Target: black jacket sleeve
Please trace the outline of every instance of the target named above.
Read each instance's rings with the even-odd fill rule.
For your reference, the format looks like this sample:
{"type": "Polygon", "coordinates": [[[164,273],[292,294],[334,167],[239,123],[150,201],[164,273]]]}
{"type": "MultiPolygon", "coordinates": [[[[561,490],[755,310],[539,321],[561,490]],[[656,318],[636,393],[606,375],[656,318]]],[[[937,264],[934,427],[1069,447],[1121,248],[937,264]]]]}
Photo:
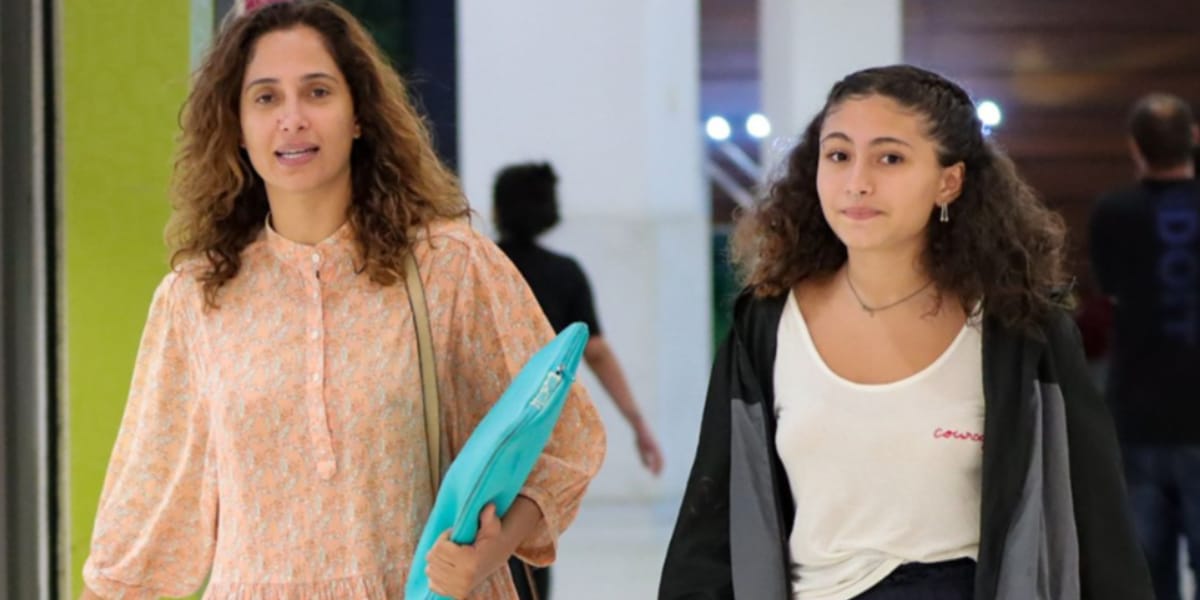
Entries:
{"type": "Polygon", "coordinates": [[[719,349],[712,369],[696,455],[667,552],[659,588],[659,600],[708,599],[733,599],[729,530],[730,416],[729,386],[732,364],[735,359],[736,333],[731,333],[719,349]]]}
{"type": "Polygon", "coordinates": [[[1088,371],[1078,330],[1067,314],[1062,313],[1051,323],[1049,335],[1050,352],[1065,401],[1071,483],[1080,554],[1080,577],[1082,597],[1091,600],[1153,600],[1154,596],[1147,566],[1133,528],[1115,429],[1110,414],[1088,371]]]}

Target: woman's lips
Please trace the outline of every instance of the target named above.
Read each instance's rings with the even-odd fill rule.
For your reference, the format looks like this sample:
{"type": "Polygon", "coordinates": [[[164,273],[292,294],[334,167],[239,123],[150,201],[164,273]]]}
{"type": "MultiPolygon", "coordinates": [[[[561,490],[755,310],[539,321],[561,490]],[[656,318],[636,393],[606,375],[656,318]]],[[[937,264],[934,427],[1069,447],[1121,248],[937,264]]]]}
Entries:
{"type": "Polygon", "coordinates": [[[882,212],[872,208],[861,206],[857,206],[844,209],[840,212],[848,218],[854,220],[865,220],[873,218],[882,214],[882,212]]]}
{"type": "Polygon", "coordinates": [[[313,160],[319,151],[318,147],[311,147],[283,150],[274,152],[278,161],[285,166],[301,166],[313,160]]]}

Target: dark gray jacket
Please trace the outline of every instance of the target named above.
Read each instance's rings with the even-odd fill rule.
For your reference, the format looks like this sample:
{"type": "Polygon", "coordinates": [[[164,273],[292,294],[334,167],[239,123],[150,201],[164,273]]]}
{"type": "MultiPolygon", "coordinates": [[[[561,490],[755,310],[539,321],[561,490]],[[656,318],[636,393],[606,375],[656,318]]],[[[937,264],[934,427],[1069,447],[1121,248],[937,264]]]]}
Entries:
{"type": "MultiPolygon", "coordinates": [[[[1041,336],[1024,335],[985,317],[983,328],[985,410],[980,544],[976,577],[976,600],[1151,600],[1153,595],[1147,568],[1132,529],[1116,439],[1111,419],[1088,373],[1076,327],[1063,312],[1048,320],[1041,336]]],[[[659,599],[790,599],[792,566],[786,544],[795,511],[786,476],[774,446],[773,372],[778,324],[786,296],[758,300],[743,295],[736,305],[733,325],[714,362],[696,456],[663,569],[659,599]]]]}

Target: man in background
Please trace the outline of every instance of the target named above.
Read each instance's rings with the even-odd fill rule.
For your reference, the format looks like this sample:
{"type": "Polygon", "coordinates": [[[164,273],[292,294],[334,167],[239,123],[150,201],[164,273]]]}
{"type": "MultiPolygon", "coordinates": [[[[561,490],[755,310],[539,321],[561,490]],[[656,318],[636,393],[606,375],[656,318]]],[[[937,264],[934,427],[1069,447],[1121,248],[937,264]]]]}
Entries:
{"type": "Polygon", "coordinates": [[[1200,558],[1200,187],[1196,184],[1193,154],[1199,133],[1191,110],[1184,100],[1168,94],[1149,94],[1135,103],[1129,118],[1130,150],[1140,178],[1135,184],[1099,198],[1091,219],[1091,259],[1100,287],[1115,305],[1115,328],[1106,394],[1122,441],[1126,475],[1136,527],[1150,566],[1158,599],[1180,599],[1179,539],[1185,537],[1193,573],[1200,558]]]}

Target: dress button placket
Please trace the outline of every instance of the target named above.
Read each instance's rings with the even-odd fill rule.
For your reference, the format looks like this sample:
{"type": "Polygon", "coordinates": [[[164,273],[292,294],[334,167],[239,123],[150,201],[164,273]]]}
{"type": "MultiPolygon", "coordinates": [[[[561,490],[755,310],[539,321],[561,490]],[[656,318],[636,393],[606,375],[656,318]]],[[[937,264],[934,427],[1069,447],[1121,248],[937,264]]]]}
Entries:
{"type": "Polygon", "coordinates": [[[310,433],[315,447],[318,474],[323,479],[330,479],[336,471],[324,392],[324,349],[320,333],[323,328],[323,303],[319,273],[321,258],[320,254],[314,252],[311,257],[313,265],[310,277],[306,278],[312,294],[312,300],[308,313],[309,342],[307,346],[309,377],[306,393],[309,416],[310,433]]]}

